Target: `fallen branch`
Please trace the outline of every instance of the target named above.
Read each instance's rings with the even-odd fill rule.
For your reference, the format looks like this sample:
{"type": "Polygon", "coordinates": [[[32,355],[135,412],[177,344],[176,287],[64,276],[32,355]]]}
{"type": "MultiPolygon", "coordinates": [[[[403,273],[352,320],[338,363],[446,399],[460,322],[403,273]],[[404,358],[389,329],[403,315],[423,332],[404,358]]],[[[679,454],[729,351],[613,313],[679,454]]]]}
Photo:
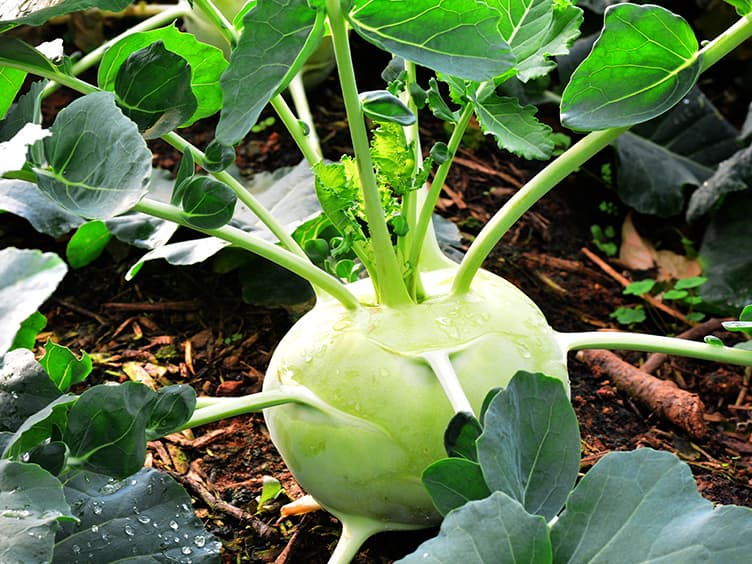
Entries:
{"type": "Polygon", "coordinates": [[[586,364],[596,378],[608,378],[621,390],[648,406],[654,413],[679,427],[695,438],[702,438],[706,431],[704,419],[704,406],[698,395],[680,389],[671,381],[659,379],[631,365],[609,351],[599,350],[584,350],[577,353],[577,359],[586,364]]]}

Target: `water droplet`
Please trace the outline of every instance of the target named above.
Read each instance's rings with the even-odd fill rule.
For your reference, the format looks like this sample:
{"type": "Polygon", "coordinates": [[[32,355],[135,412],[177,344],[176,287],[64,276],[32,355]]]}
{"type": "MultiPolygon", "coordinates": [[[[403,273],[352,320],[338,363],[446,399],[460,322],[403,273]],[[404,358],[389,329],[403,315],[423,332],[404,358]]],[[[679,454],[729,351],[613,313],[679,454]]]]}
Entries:
{"type": "Polygon", "coordinates": [[[95,500],[92,504],[92,509],[95,515],[100,515],[103,511],[103,507],[101,503],[95,500]]]}
{"type": "Polygon", "coordinates": [[[143,524],[147,524],[151,521],[150,517],[149,517],[145,515],[139,515],[137,518],[138,521],[143,524]]]}
{"type": "Polygon", "coordinates": [[[193,538],[193,541],[194,545],[200,548],[204,547],[206,543],[206,537],[202,535],[198,535],[193,538]]]}
{"type": "Polygon", "coordinates": [[[169,527],[173,530],[178,530],[179,528],[179,524],[175,521],[173,520],[169,522],[169,527]]]}
{"type": "Polygon", "coordinates": [[[131,537],[135,535],[135,531],[132,525],[128,524],[124,525],[124,530],[125,534],[131,537]]]}
{"type": "Polygon", "coordinates": [[[78,554],[82,551],[81,550],[80,546],[74,544],[71,548],[71,549],[74,554],[78,554]]]}
{"type": "Polygon", "coordinates": [[[95,524],[93,525],[92,525],[90,529],[92,533],[98,533],[99,529],[99,526],[95,524]]]}
{"type": "Polygon", "coordinates": [[[187,555],[191,554],[192,553],[192,549],[191,548],[187,546],[183,546],[181,549],[182,554],[187,555]]]}

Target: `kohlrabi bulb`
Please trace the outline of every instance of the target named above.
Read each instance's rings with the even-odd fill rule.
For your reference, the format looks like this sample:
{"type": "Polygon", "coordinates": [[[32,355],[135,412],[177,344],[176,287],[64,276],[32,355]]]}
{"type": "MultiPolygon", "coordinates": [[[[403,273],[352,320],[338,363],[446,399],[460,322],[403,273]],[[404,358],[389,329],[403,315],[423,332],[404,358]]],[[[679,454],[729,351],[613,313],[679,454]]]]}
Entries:
{"type": "MultiPolygon", "coordinates": [[[[345,310],[336,300],[322,300],[295,325],[276,348],[264,381],[264,391],[302,386],[321,402],[318,408],[303,404],[288,404],[263,411],[273,440],[296,479],[323,507],[340,517],[356,515],[384,523],[384,528],[413,528],[434,525],[440,518],[421,482],[421,473],[431,463],[444,456],[443,433],[454,412],[435,374],[421,355],[431,351],[446,351],[476,415],[488,390],[505,386],[519,369],[560,378],[568,389],[566,357],[544,317],[535,304],[515,286],[485,271],[478,272],[470,292],[459,297],[447,295],[456,269],[450,268],[424,274],[423,281],[427,296],[441,296],[417,305],[394,308],[375,306],[356,311],[345,310]]],[[[349,286],[363,304],[374,303],[370,281],[363,280],[349,286]]]]}

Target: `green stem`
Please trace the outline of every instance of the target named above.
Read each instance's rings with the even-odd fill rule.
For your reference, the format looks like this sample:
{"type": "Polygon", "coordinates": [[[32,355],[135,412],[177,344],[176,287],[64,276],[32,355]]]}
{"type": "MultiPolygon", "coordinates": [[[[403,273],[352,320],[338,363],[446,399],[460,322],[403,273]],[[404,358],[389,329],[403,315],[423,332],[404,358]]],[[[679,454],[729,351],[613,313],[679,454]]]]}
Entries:
{"type": "Polygon", "coordinates": [[[365,517],[353,515],[344,515],[340,516],[335,514],[342,523],[342,531],[334,551],[328,561],[328,564],[350,564],[357,554],[360,548],[366,540],[375,534],[385,530],[384,523],[365,517]]]}
{"type": "Polygon", "coordinates": [[[352,310],[359,309],[360,305],[356,297],[338,280],[312,264],[309,260],[239,229],[228,225],[215,229],[199,229],[189,224],[177,207],[148,199],[143,199],[132,208],[138,211],[176,223],[229,242],[237,246],[248,250],[271,261],[301,277],[339,301],[346,308],[352,310]]]}
{"type": "Polygon", "coordinates": [[[556,333],[556,337],[559,343],[565,351],[571,351],[589,349],[628,350],[647,352],[657,352],[725,363],[752,366],[752,351],[669,337],[624,332],[600,331],[565,333],[556,333]]]}
{"type": "Polygon", "coordinates": [[[381,303],[388,306],[400,306],[411,302],[401,274],[401,269],[394,251],[386,222],[369,150],[369,141],[361,108],[349,45],[349,41],[340,0],[326,0],[327,9],[335,55],[350,132],[362,189],[365,212],[373,253],[374,271],[376,275],[374,282],[375,289],[381,303]]]}
{"type": "Polygon", "coordinates": [[[452,407],[456,413],[465,412],[475,415],[474,411],[464,391],[454,368],[449,358],[448,354],[444,351],[429,351],[421,355],[431,368],[442,387],[442,388],[452,407]]]}
{"type": "Polygon", "coordinates": [[[698,53],[702,58],[702,70],[703,72],[709,68],[749,38],[752,37],[752,13],[742,18],[713,40],[707,43],[698,53]]]}
{"type": "MultiPolygon", "coordinates": [[[[317,158],[313,160],[307,156],[308,162],[313,165],[321,159],[323,154],[320,145],[319,139],[304,86],[303,79],[303,70],[297,73],[288,86],[297,114],[299,120],[305,123],[309,130],[307,135],[304,135],[306,147],[310,147],[311,154],[317,158]]],[[[279,115],[279,110],[275,108],[279,115]]],[[[298,142],[299,147],[302,144],[298,142]]],[[[273,105],[275,100],[272,100],[273,105]]]]}
{"type": "Polygon", "coordinates": [[[494,247],[512,225],[530,208],[561,181],[628,129],[624,127],[590,133],[548,165],[519,190],[492,218],[473,241],[457,272],[453,287],[453,293],[458,294],[467,292],[477,271],[494,247]]]}
{"type": "Polygon", "coordinates": [[[244,396],[228,398],[197,398],[197,407],[189,421],[182,426],[180,430],[196,427],[231,417],[259,411],[268,408],[289,403],[300,403],[300,398],[294,392],[282,390],[272,390],[244,396]]]}
{"type": "Polygon", "coordinates": [[[322,158],[320,149],[317,138],[312,125],[310,131],[313,132],[314,137],[307,136],[297,118],[292,111],[287,103],[281,95],[277,95],[271,99],[271,105],[285,126],[308,163],[312,166],[319,162],[322,158]]]}
{"type": "Polygon", "coordinates": [[[215,5],[211,0],[193,0],[193,4],[194,8],[198,8],[206,17],[220,32],[233,49],[237,43],[240,35],[235,27],[215,5]]]}
{"type": "Polygon", "coordinates": [[[437,169],[426,198],[422,205],[418,223],[415,230],[415,234],[408,262],[412,265],[417,265],[421,259],[427,232],[429,228],[433,213],[456,152],[474,112],[473,104],[469,103],[464,108],[461,115],[454,128],[448,143],[449,157],[437,169]]]}

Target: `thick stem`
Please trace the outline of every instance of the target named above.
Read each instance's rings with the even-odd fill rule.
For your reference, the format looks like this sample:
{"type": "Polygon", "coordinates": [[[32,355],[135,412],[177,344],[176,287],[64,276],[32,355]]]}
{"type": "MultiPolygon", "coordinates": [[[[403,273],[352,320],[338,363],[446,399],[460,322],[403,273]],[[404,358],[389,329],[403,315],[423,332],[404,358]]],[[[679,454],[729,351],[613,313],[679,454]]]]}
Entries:
{"type": "Polygon", "coordinates": [[[447,353],[440,351],[429,351],[421,355],[424,360],[429,364],[441,385],[455,412],[467,412],[474,415],[473,409],[463,389],[447,353]]]}
{"type": "Polygon", "coordinates": [[[752,351],[669,337],[624,332],[598,331],[591,332],[565,333],[556,333],[556,337],[563,350],[570,351],[589,349],[629,350],[647,352],[659,352],[724,363],[752,366],[752,351]]]}
{"type": "Polygon", "coordinates": [[[342,524],[342,532],[335,549],[327,563],[330,564],[349,564],[357,554],[364,542],[373,535],[384,530],[384,524],[380,522],[364,517],[352,515],[338,516],[342,524]]]}
{"type": "Polygon", "coordinates": [[[373,254],[374,269],[376,274],[374,282],[376,292],[381,303],[388,306],[398,306],[411,303],[391,241],[391,237],[387,227],[369,149],[369,141],[361,109],[349,45],[349,40],[341,7],[340,0],[326,0],[329,22],[343,97],[362,190],[365,212],[373,254]]]}
{"type": "Polygon", "coordinates": [[[197,407],[189,421],[182,426],[180,430],[196,427],[227,418],[263,410],[267,408],[290,403],[299,403],[300,399],[297,393],[286,390],[272,390],[240,397],[224,398],[197,398],[197,407]]]}
{"type": "Polygon", "coordinates": [[[515,222],[540,199],[561,181],[629,128],[615,128],[589,134],[548,165],[524,186],[497,212],[472,243],[457,272],[453,287],[453,293],[458,294],[467,292],[477,271],[498,242],[515,222]]]}
{"type": "Polygon", "coordinates": [[[214,4],[211,0],[193,0],[193,6],[201,11],[206,17],[220,32],[232,48],[236,45],[240,35],[235,27],[227,18],[214,4]]]}
{"type": "Polygon", "coordinates": [[[190,225],[185,219],[180,210],[174,206],[143,198],[133,209],[153,216],[168,220],[195,230],[221,239],[248,250],[271,261],[301,277],[339,301],[346,308],[352,310],[359,309],[360,305],[356,297],[338,280],[317,267],[308,260],[278,246],[263,240],[237,228],[228,225],[215,229],[200,229],[190,225]]]}

